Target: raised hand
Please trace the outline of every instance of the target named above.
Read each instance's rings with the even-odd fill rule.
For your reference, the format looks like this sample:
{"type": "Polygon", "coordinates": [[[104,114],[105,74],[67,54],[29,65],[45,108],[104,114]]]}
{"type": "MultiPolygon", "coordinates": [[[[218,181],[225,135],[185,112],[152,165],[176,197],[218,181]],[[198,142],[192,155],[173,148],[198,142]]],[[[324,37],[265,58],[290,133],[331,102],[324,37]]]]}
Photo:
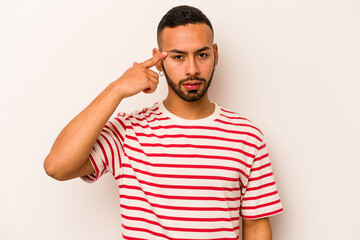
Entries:
{"type": "Polygon", "coordinates": [[[161,53],[156,52],[153,57],[141,63],[134,62],[132,67],[126,70],[120,78],[115,81],[115,84],[120,88],[121,96],[124,98],[132,96],[142,91],[145,93],[152,93],[155,91],[159,81],[159,75],[150,68],[156,65],[156,64],[167,56],[167,52],[165,51],[161,53]]]}
{"type": "Polygon", "coordinates": [[[88,157],[91,150],[106,123],[116,109],[123,98],[131,96],[139,92],[151,93],[155,91],[158,83],[158,74],[149,69],[158,63],[167,56],[166,52],[161,53],[154,50],[153,57],[141,63],[134,63],[121,77],[110,84],[81,112],[63,129],[56,139],[50,152],[44,162],[44,167],[48,175],[59,180],[66,180],[86,175],[95,172],[88,157]]]}

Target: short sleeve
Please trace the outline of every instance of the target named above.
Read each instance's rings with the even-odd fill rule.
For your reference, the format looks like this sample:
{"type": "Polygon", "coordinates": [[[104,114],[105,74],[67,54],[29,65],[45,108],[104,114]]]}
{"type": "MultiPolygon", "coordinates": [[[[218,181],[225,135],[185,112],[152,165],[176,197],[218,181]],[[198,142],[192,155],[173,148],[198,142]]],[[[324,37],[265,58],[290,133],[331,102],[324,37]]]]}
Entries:
{"type": "Polygon", "coordinates": [[[240,212],[243,219],[256,219],[268,217],[283,212],[283,208],[277,188],[268,152],[266,144],[263,139],[262,142],[257,153],[256,154],[252,164],[249,176],[247,183],[244,187],[242,193],[241,208],[240,212]]]}
{"type": "Polygon", "coordinates": [[[123,117],[118,116],[108,121],[102,130],[88,157],[95,171],[95,173],[84,176],[80,178],[86,182],[92,183],[98,180],[102,176],[109,171],[116,178],[120,173],[121,160],[124,153],[123,148],[124,140],[126,129],[125,121],[123,117]]]}

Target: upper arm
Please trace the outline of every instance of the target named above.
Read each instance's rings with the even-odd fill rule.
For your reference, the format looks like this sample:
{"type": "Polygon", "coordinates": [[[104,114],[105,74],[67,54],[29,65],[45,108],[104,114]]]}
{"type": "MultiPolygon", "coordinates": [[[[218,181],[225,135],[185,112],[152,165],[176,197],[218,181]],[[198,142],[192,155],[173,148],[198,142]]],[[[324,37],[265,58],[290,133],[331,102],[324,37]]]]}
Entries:
{"type": "Polygon", "coordinates": [[[77,170],[70,173],[63,177],[63,178],[57,180],[59,180],[64,181],[87,175],[95,173],[95,171],[91,163],[90,159],[87,159],[83,165],[77,170]]]}
{"type": "Polygon", "coordinates": [[[266,240],[271,240],[271,229],[270,222],[268,217],[264,218],[256,219],[254,220],[242,219],[242,232],[243,240],[266,240]]]}

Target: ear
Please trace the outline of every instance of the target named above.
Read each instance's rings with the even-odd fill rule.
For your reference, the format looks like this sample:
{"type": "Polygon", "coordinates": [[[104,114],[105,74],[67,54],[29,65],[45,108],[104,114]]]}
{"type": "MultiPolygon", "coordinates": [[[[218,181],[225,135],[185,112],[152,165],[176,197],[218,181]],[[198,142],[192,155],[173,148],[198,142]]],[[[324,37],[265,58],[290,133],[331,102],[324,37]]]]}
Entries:
{"type": "Polygon", "coordinates": [[[214,57],[215,67],[218,63],[218,49],[217,44],[214,44],[213,47],[214,53],[214,57]]]}
{"type": "MultiPolygon", "coordinates": [[[[155,66],[158,71],[163,71],[162,62],[162,60],[158,62],[155,66]]],[[[162,53],[158,50],[160,49],[154,48],[152,54],[154,57],[156,54],[160,54],[162,53]]]]}

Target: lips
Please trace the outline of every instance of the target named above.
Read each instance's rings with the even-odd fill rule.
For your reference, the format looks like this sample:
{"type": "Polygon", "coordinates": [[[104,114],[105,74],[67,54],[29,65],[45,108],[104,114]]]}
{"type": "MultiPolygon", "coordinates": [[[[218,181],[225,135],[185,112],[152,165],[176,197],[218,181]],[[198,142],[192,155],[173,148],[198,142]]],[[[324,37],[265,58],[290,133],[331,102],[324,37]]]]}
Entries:
{"type": "Polygon", "coordinates": [[[189,90],[197,90],[200,86],[202,82],[196,81],[188,81],[184,83],[183,86],[189,90]]]}

